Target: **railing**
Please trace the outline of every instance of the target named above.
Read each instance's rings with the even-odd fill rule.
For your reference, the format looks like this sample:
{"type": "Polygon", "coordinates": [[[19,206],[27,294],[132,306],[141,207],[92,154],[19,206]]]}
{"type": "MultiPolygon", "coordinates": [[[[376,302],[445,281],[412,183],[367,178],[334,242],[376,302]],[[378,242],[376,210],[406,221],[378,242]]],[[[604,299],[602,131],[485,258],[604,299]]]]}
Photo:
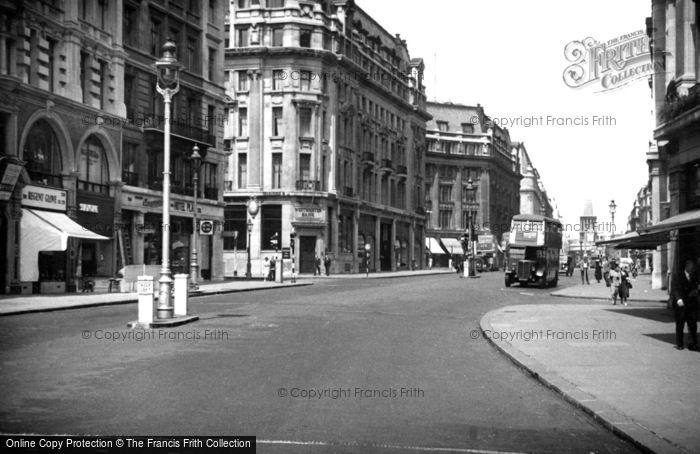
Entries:
{"type": "Polygon", "coordinates": [[[219,192],[217,187],[215,186],[206,186],[204,189],[204,198],[212,200],[217,200],[219,192]]]}
{"type": "Polygon", "coordinates": [[[374,163],[374,154],[370,152],[363,152],[362,155],[362,162],[365,163],[374,163]]]}
{"type": "Polygon", "coordinates": [[[134,186],[138,186],[139,182],[139,180],[138,173],[127,171],[122,171],[122,182],[127,185],[134,186]]]}
{"type": "MultiPolygon", "coordinates": [[[[192,125],[185,121],[179,121],[176,119],[171,119],[170,128],[171,133],[177,135],[190,139],[197,142],[215,146],[215,136],[209,133],[208,129],[203,129],[197,126],[192,125]]],[[[156,130],[164,133],[164,122],[159,118],[150,124],[148,124],[143,128],[146,130],[156,130]]]]}
{"type": "Polygon", "coordinates": [[[50,174],[41,172],[33,171],[27,171],[33,183],[42,184],[42,185],[58,187],[62,187],[62,175],[50,174]]]}
{"type": "Polygon", "coordinates": [[[82,180],[78,180],[78,189],[79,189],[91,192],[105,194],[109,194],[109,187],[108,185],[82,180]]]}
{"type": "Polygon", "coordinates": [[[391,159],[382,159],[381,162],[381,168],[386,172],[393,172],[393,164],[391,159]]]}
{"type": "Polygon", "coordinates": [[[320,180],[296,180],[296,190],[301,191],[320,191],[320,180]]]}
{"type": "Polygon", "coordinates": [[[347,197],[353,197],[354,195],[354,191],[352,187],[344,187],[344,189],[343,194],[347,197]]]}
{"type": "Polygon", "coordinates": [[[408,172],[407,169],[408,168],[404,165],[398,165],[396,169],[396,173],[401,176],[406,176],[408,172]]]}

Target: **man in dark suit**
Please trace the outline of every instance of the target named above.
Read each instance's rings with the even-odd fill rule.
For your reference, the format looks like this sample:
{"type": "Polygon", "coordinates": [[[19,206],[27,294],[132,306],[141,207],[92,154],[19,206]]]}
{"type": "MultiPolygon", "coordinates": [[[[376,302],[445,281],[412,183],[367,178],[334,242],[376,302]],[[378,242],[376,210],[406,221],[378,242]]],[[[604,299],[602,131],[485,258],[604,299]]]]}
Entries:
{"type": "Polygon", "coordinates": [[[692,260],[687,260],[683,270],[676,278],[672,284],[673,288],[672,294],[676,325],[676,349],[683,350],[683,335],[684,327],[687,323],[690,339],[688,350],[698,351],[697,334],[697,322],[700,286],[696,274],[695,266],[692,260]]]}

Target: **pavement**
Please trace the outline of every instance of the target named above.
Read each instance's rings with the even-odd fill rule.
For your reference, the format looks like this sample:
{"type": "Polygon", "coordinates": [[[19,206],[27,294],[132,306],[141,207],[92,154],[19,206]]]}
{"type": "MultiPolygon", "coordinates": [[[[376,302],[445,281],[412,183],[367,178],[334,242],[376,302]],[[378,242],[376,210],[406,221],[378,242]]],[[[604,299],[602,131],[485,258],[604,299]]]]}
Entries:
{"type": "MultiPolygon", "coordinates": [[[[590,284],[582,285],[580,284],[571,286],[551,293],[552,296],[570,298],[602,300],[609,301],[611,296],[611,288],[607,287],[603,281],[597,283],[595,279],[591,279],[590,284]]],[[[631,279],[633,286],[630,290],[629,302],[661,302],[665,303],[669,298],[667,290],[651,289],[651,274],[639,274],[636,279],[631,279]]],[[[572,278],[580,280],[580,275],[577,270],[572,278]]]]}
{"type": "Polygon", "coordinates": [[[675,326],[672,312],[664,306],[644,304],[650,302],[665,301],[661,293],[644,287],[642,275],[631,291],[641,292],[627,307],[590,301],[601,297],[600,287],[594,283],[584,286],[578,285],[553,293],[553,295],[588,299],[570,304],[541,304],[503,307],[488,313],[481,320],[482,334],[495,346],[515,363],[579,408],[588,413],[619,436],[631,442],[643,451],[661,453],[700,453],[700,432],[696,423],[700,420],[700,395],[697,381],[700,376],[700,354],[689,350],[675,351],[675,326]]]}
{"type": "MultiPolygon", "coordinates": [[[[7,296],[0,297],[0,316],[49,311],[73,309],[108,305],[134,303],[138,301],[138,293],[109,293],[104,289],[93,292],[64,294],[7,296]]],[[[208,282],[199,284],[200,292],[195,296],[204,296],[249,291],[264,290],[311,285],[314,280],[327,279],[364,279],[368,277],[364,274],[339,274],[327,276],[299,275],[296,283],[292,283],[288,280],[281,284],[259,280],[247,280],[237,279],[218,282],[208,282]]],[[[420,276],[440,274],[448,274],[453,271],[443,268],[436,268],[431,270],[425,270],[369,273],[369,279],[387,278],[395,278],[411,276],[420,276]]]]}

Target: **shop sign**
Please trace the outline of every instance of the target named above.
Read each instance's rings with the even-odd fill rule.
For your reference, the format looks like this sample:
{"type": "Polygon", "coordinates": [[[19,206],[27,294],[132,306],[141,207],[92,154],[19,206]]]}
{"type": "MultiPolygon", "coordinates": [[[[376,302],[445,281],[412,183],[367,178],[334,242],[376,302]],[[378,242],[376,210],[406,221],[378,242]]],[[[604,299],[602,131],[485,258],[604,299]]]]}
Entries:
{"type": "Polygon", "coordinates": [[[199,233],[202,235],[212,235],[214,231],[214,222],[211,220],[201,220],[200,223],[199,227],[200,227],[199,233]]]}
{"type": "Polygon", "coordinates": [[[57,189],[28,185],[23,188],[22,195],[22,206],[47,209],[63,211],[66,211],[66,191],[57,189]]]}
{"type": "Polygon", "coordinates": [[[76,201],[78,210],[77,214],[78,222],[85,228],[96,233],[109,237],[113,236],[114,228],[114,202],[113,198],[98,194],[85,191],[77,191],[76,201]]]}
{"type": "Polygon", "coordinates": [[[326,210],[322,208],[318,207],[308,206],[294,206],[294,221],[300,223],[326,223],[326,210]]]}
{"type": "Polygon", "coordinates": [[[15,164],[8,164],[5,169],[0,182],[0,200],[9,200],[22,170],[22,166],[15,164]]]}

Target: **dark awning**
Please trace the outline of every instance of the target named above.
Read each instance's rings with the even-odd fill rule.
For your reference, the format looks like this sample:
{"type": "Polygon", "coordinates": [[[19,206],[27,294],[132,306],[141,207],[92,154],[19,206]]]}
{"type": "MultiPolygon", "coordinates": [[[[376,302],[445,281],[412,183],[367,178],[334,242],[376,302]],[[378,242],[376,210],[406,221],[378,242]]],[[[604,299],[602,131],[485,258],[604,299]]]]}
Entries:
{"type": "Polygon", "coordinates": [[[669,232],[673,230],[695,227],[700,227],[700,210],[693,210],[670,217],[651,226],[645,229],[643,233],[648,233],[669,232]]]}
{"type": "Polygon", "coordinates": [[[594,244],[598,246],[603,245],[612,245],[616,249],[656,249],[657,246],[667,243],[669,240],[669,235],[668,230],[664,232],[648,233],[631,232],[608,240],[598,241],[594,244]]]}

